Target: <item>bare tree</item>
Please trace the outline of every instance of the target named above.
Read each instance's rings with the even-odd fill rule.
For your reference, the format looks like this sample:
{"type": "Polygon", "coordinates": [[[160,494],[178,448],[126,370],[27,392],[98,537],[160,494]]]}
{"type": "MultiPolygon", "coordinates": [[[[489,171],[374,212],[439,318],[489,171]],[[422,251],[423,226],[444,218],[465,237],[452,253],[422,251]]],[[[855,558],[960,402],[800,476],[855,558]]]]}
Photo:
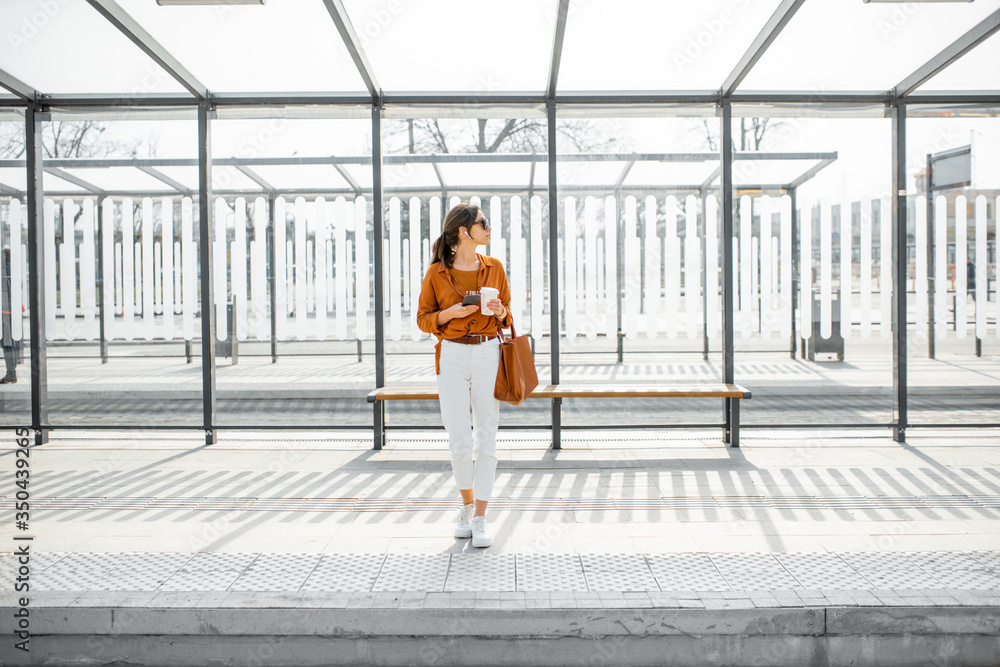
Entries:
{"type": "MultiPolygon", "coordinates": [[[[734,132],[733,143],[734,150],[745,151],[760,151],[767,132],[781,126],[784,122],[769,118],[741,118],[738,130],[734,132]]],[[[703,119],[701,130],[704,136],[704,143],[710,151],[718,151],[719,141],[720,130],[717,123],[713,123],[708,119],[703,119]]]]}
{"type": "MultiPolygon", "coordinates": [[[[156,153],[155,142],[143,142],[138,139],[128,141],[112,140],[105,136],[109,124],[91,120],[82,121],[54,121],[43,124],[42,133],[42,149],[45,158],[125,157],[151,156],[156,153]]],[[[0,158],[15,159],[25,156],[25,137],[23,123],[1,123],[0,128],[0,158]]]]}
{"type": "MultiPolygon", "coordinates": [[[[537,119],[498,119],[445,120],[431,118],[387,122],[385,132],[388,153],[546,153],[547,139],[547,127],[545,122],[537,119]]],[[[586,120],[559,121],[557,128],[559,135],[569,141],[576,150],[583,151],[609,150],[619,145],[618,138],[601,132],[598,126],[586,120]]]]}

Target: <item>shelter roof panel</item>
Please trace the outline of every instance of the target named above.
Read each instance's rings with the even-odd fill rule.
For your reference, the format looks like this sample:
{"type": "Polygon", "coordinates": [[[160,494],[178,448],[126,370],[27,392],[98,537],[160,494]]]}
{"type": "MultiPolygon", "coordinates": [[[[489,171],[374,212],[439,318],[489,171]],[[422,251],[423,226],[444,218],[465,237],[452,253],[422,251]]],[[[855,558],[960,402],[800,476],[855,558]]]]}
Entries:
{"type": "MultiPolygon", "coordinates": [[[[443,164],[438,166],[441,171],[447,184],[466,187],[475,186],[485,187],[490,186],[496,186],[527,187],[531,179],[531,163],[497,163],[477,164],[473,163],[443,164]]],[[[536,163],[534,184],[536,187],[546,182],[541,176],[547,175],[546,162],[536,163]]]]}
{"type": "Polygon", "coordinates": [[[344,4],[361,44],[383,88],[387,91],[407,91],[424,90],[489,92],[520,90],[544,91],[546,84],[556,16],[556,2],[539,2],[535,0],[506,0],[502,2],[468,2],[464,0],[437,0],[429,12],[419,3],[378,0],[345,0],[344,4]]]}
{"type": "Polygon", "coordinates": [[[799,10],[744,80],[739,90],[799,91],[816,92],[819,100],[824,92],[843,91],[883,92],[892,88],[998,8],[997,2],[948,3],[871,3],[836,0],[808,0],[799,10]]]}
{"type": "Polygon", "coordinates": [[[779,5],[779,0],[752,2],[728,0],[704,0],[680,4],[653,0],[636,0],[626,3],[571,3],[558,84],[558,90],[698,90],[719,88],[779,5]]]}
{"type": "Polygon", "coordinates": [[[993,92],[1000,91],[1000,31],[984,41],[917,89],[916,94],[922,93],[948,91],[979,92],[993,92]]]}
{"type": "Polygon", "coordinates": [[[68,181],[44,170],[42,177],[42,188],[46,191],[77,193],[81,195],[88,195],[92,193],[74,183],[68,181]]]}
{"type": "Polygon", "coordinates": [[[132,167],[74,168],[62,167],[62,170],[69,174],[107,191],[156,191],[168,188],[163,182],[144,172],[132,167]]]}
{"type": "Polygon", "coordinates": [[[10,31],[0,46],[0,67],[40,92],[50,94],[99,93],[120,95],[188,92],[175,79],[83,0],[61,0],[57,2],[41,3],[34,0],[7,0],[0,3],[0,25],[9,26],[10,31]]]}
{"type": "Polygon", "coordinates": [[[213,6],[163,6],[150,2],[129,2],[124,6],[135,19],[213,92],[316,92],[321,91],[364,92],[365,86],[341,39],[331,18],[321,2],[271,2],[264,5],[243,6],[225,3],[213,6]]]}
{"type": "Polygon", "coordinates": [[[390,194],[394,188],[424,187],[431,187],[439,185],[439,181],[435,173],[433,165],[428,163],[410,163],[408,164],[383,164],[382,172],[384,189],[390,194]]]}
{"type": "Polygon", "coordinates": [[[670,185],[687,185],[692,184],[696,186],[704,182],[719,167],[719,161],[712,162],[637,162],[628,173],[623,183],[627,186],[670,185]]]}
{"type": "Polygon", "coordinates": [[[0,168],[0,185],[21,191],[25,191],[27,186],[26,175],[26,170],[23,168],[0,168]]]}
{"type": "MultiPolygon", "coordinates": [[[[254,165],[253,171],[273,186],[279,192],[283,190],[340,188],[348,187],[347,181],[330,165],[254,165]]],[[[255,183],[253,187],[259,187],[255,183]]]]}

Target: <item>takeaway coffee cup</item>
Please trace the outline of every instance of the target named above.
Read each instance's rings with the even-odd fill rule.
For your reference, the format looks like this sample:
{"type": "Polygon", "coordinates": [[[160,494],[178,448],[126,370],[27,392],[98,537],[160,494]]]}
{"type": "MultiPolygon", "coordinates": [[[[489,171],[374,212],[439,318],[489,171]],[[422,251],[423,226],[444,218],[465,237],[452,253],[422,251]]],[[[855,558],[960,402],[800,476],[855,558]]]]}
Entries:
{"type": "Polygon", "coordinates": [[[480,303],[481,307],[481,313],[485,315],[495,315],[486,305],[488,301],[498,298],[499,290],[495,288],[487,287],[482,287],[480,290],[481,299],[480,303]]]}

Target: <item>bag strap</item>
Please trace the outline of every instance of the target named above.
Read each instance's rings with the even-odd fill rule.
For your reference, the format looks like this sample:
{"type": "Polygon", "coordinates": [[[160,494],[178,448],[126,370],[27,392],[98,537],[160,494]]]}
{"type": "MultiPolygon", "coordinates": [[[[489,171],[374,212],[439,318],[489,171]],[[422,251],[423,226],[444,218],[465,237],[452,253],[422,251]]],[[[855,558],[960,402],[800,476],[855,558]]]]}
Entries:
{"type": "MultiPolygon", "coordinates": [[[[501,343],[507,342],[502,331],[504,327],[500,326],[502,327],[498,327],[498,337],[501,343]]],[[[517,337],[516,331],[513,322],[512,322],[510,326],[511,334],[510,338],[512,339],[517,337]]]]}

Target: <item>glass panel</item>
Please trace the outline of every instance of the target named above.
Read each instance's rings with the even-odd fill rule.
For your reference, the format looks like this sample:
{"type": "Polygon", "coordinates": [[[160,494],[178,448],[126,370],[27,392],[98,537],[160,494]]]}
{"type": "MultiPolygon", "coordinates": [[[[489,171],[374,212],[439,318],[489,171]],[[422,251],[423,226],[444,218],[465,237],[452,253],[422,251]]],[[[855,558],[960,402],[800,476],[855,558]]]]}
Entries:
{"type": "MultiPolygon", "coordinates": [[[[184,167],[157,166],[155,170],[193,191],[198,189],[198,171],[196,166],[184,167]]],[[[218,167],[213,171],[218,171],[218,167]]]]}
{"type": "Polygon", "coordinates": [[[655,188],[659,184],[667,183],[694,188],[698,187],[717,171],[717,160],[713,159],[707,162],[636,162],[627,173],[624,183],[630,186],[645,186],[655,188]]]}
{"type": "Polygon", "coordinates": [[[62,194],[80,195],[81,194],[90,194],[90,191],[68,180],[62,178],[49,172],[44,172],[42,178],[43,188],[48,192],[62,194]]]}
{"type": "Polygon", "coordinates": [[[169,191],[169,186],[150,175],[132,167],[103,167],[99,168],[75,169],[71,168],[61,169],[65,173],[76,177],[103,190],[108,191],[153,192],[169,191]]]}
{"type": "Polygon", "coordinates": [[[343,43],[330,15],[321,2],[273,2],[257,6],[240,6],[223,2],[216,6],[160,6],[153,2],[127,3],[127,9],[146,30],[213,92],[363,91],[365,86],[343,43]]]}
{"type": "Polygon", "coordinates": [[[740,86],[740,90],[815,91],[817,95],[831,91],[883,91],[891,89],[997,8],[995,3],[884,3],[844,2],[839,0],[811,0],[803,5],[758,62],[740,86]]]}
{"type": "Polygon", "coordinates": [[[269,193],[255,183],[247,194],[235,195],[231,191],[244,187],[235,175],[246,177],[233,165],[219,168],[234,179],[216,193],[216,310],[223,353],[218,358],[219,401],[217,411],[219,424],[237,427],[285,425],[370,428],[373,413],[363,397],[374,387],[374,327],[373,322],[371,189],[363,189],[358,197],[331,164],[266,164],[267,160],[330,155],[370,158],[371,120],[288,118],[278,111],[274,117],[248,120],[216,120],[213,124],[213,157],[254,162],[246,166],[275,189],[269,193]]]}
{"type": "MultiPolygon", "coordinates": [[[[432,244],[441,236],[445,214],[463,199],[480,206],[491,225],[489,245],[479,246],[476,253],[500,259],[506,271],[511,297],[510,308],[519,335],[531,335],[535,343],[535,357],[541,381],[548,382],[549,347],[545,336],[549,332],[548,289],[548,211],[542,176],[547,170],[547,160],[535,163],[535,189],[529,197],[530,162],[503,162],[504,155],[534,152],[546,157],[546,145],[536,143],[547,135],[545,120],[515,117],[482,121],[475,118],[413,119],[413,147],[441,145],[448,148],[442,159],[461,157],[470,161],[442,162],[439,166],[447,185],[447,199],[443,200],[434,170],[421,169],[425,164],[405,163],[386,170],[385,215],[386,385],[435,386],[435,336],[420,330],[415,319],[423,281],[430,265],[432,244]],[[388,174],[397,171],[414,174],[411,185],[402,178],[390,183],[388,174]],[[496,151],[479,150],[499,140],[496,151]]],[[[417,424],[440,427],[442,418],[437,401],[392,401],[386,408],[388,424],[417,424]]],[[[410,151],[409,120],[384,120],[385,156],[403,159],[410,151]]],[[[501,405],[501,424],[540,422],[532,411],[501,405]]]]}
{"type": "MultiPolygon", "coordinates": [[[[1000,107],[982,110],[987,118],[911,118],[907,124],[907,150],[911,165],[909,186],[916,193],[908,198],[908,272],[915,277],[908,289],[908,389],[909,421],[914,424],[997,423],[1000,378],[994,361],[1000,353],[1000,329],[997,324],[997,244],[1000,174],[1000,107]],[[964,169],[971,169],[971,185],[928,190],[927,157],[970,146],[970,154],[952,161],[964,161],[964,169]]],[[[962,115],[966,111],[959,106],[951,111],[940,109],[943,116],[962,115]]],[[[943,163],[931,157],[938,170],[943,172],[943,163]]]]}
{"type": "MultiPolygon", "coordinates": [[[[27,210],[25,194],[26,176],[25,167],[0,169],[0,307],[0,343],[4,356],[3,382],[0,386],[0,400],[4,404],[0,414],[0,424],[7,426],[22,426],[31,422],[30,378],[30,337],[29,312],[23,306],[28,303],[27,282],[27,210]]],[[[25,129],[24,122],[5,118],[0,121],[0,160],[23,159],[25,129]]]]}
{"type": "Polygon", "coordinates": [[[572,3],[568,19],[558,84],[560,91],[591,90],[708,90],[720,87],[779,4],[778,0],[760,2],[713,0],[680,5],[656,0],[642,0],[628,3],[572,3]]]}
{"type": "Polygon", "coordinates": [[[1000,89],[1000,80],[997,75],[998,65],[1000,61],[1000,34],[999,32],[978,45],[971,51],[942,71],[918,89],[917,94],[937,91],[995,91],[1000,89]]]}
{"type": "MultiPolygon", "coordinates": [[[[517,163],[492,163],[482,164],[468,163],[444,164],[438,165],[447,186],[462,189],[504,187],[513,189],[522,188],[526,191],[531,178],[531,163],[519,162],[517,163]]],[[[534,183],[535,187],[544,187],[547,180],[547,170],[542,168],[545,162],[537,162],[535,166],[535,174],[534,183]]]]}
{"type": "Polygon", "coordinates": [[[377,0],[346,0],[344,4],[380,84],[386,91],[482,91],[545,90],[555,25],[555,4],[524,0],[512,0],[502,3],[470,3],[459,0],[441,0],[435,3],[433,11],[426,11],[414,3],[377,0]]]}
{"type": "MultiPolygon", "coordinates": [[[[61,426],[82,425],[108,427],[135,425],[198,426],[203,418],[197,249],[200,241],[197,200],[177,195],[150,197],[141,193],[148,186],[164,191],[167,186],[131,167],[61,167],[116,194],[107,197],[54,195],[59,179],[45,177],[44,228],[46,322],[49,422],[61,426]]],[[[130,120],[94,120],[83,115],[71,121],[51,120],[44,127],[46,151],[68,161],[78,158],[87,160],[162,157],[197,159],[197,125],[192,111],[188,121],[141,120],[141,110],[122,110],[130,120]]]]}
{"type": "MultiPolygon", "coordinates": [[[[645,110],[653,117],[636,117],[634,109],[623,108],[619,116],[559,121],[560,277],[561,294],[560,381],[566,384],[646,384],[718,382],[721,322],[718,277],[718,240],[721,208],[718,190],[698,188],[719,165],[718,153],[711,150],[719,124],[715,118],[671,117],[653,109],[645,110]],[[608,153],[615,161],[600,160],[608,153]]],[[[567,399],[563,403],[566,427],[719,422],[720,406],[716,401],[644,399],[605,400],[596,411],[591,401],[567,399]]]]}
{"type": "Polygon", "coordinates": [[[323,165],[252,165],[251,170],[279,190],[317,189],[322,190],[344,190],[348,185],[330,164],[323,165]]]}
{"type": "Polygon", "coordinates": [[[31,0],[13,0],[0,3],[0,24],[13,27],[0,47],[0,60],[9,73],[35,89],[48,94],[63,93],[132,93],[141,94],[187,92],[181,85],[84,0],[61,0],[49,3],[41,3],[31,0]]]}
{"type": "MultiPolygon", "coordinates": [[[[759,143],[773,152],[836,153],[836,159],[795,189],[736,190],[734,198],[734,321],[735,381],[753,391],[753,400],[742,402],[743,422],[754,425],[821,424],[889,424],[893,418],[892,343],[890,335],[890,307],[892,295],[889,202],[891,155],[891,120],[793,117],[785,109],[780,117],[770,117],[759,143]]],[[[765,119],[734,119],[734,141],[740,143],[765,119]]],[[[816,160],[790,165],[778,181],[802,176],[816,160]]],[[[741,161],[734,164],[734,175],[754,164],[741,161]]],[[[776,165],[758,161],[762,174],[776,165]]]]}
{"type": "MultiPolygon", "coordinates": [[[[19,192],[24,192],[27,186],[25,168],[0,168],[0,187],[4,188],[17,190],[19,192]]],[[[16,123],[7,124],[5,122],[3,126],[5,132],[7,127],[19,125],[16,123]]],[[[23,139],[21,143],[23,146],[23,139]]]]}
{"type": "MultiPolygon", "coordinates": [[[[734,181],[737,187],[744,185],[762,185],[780,188],[794,181],[811,169],[819,166],[819,161],[805,158],[798,160],[740,159],[734,161],[734,181]]],[[[830,152],[833,157],[837,154],[830,152]]]]}

